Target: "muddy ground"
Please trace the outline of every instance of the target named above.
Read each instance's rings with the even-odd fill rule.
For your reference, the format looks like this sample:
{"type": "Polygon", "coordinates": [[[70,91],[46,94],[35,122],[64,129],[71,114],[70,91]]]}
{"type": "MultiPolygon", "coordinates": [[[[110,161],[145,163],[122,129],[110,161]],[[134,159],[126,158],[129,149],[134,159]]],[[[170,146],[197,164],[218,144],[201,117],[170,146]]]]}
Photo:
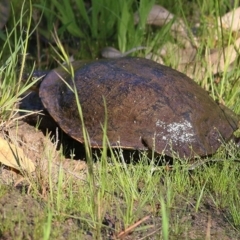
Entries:
{"type": "MultiPolygon", "coordinates": [[[[40,193],[41,197],[32,196],[31,191],[28,194],[29,186],[22,178],[19,174],[1,165],[0,174],[0,183],[2,188],[6,188],[5,193],[0,198],[0,239],[17,239],[34,239],[33,233],[38,225],[39,231],[42,231],[41,225],[46,220],[43,213],[46,211],[47,199],[44,199],[44,193],[47,189],[42,188],[40,193]],[[4,230],[3,226],[9,220],[13,226],[12,231],[4,230]]],[[[232,226],[226,209],[217,209],[211,200],[207,199],[196,214],[194,207],[197,199],[193,199],[187,203],[180,198],[174,209],[171,209],[170,219],[179,222],[178,226],[184,226],[181,235],[174,235],[175,230],[170,227],[170,239],[218,239],[227,240],[240,239],[239,231],[232,226]]],[[[71,174],[76,174],[76,178],[82,177],[87,168],[83,155],[75,155],[78,160],[70,159],[69,154],[62,156],[58,150],[61,142],[70,146],[75,144],[67,136],[62,137],[61,133],[57,133],[59,145],[46,136],[47,133],[39,130],[23,121],[19,121],[17,128],[10,128],[7,133],[11,139],[19,144],[38,167],[47,171],[46,160],[43,153],[49,151],[53,153],[54,164],[56,164],[56,172],[52,173],[57,175],[57,168],[59,161],[63,161],[64,169],[71,174]]],[[[51,239],[79,239],[79,235],[83,239],[93,239],[92,231],[85,231],[79,221],[71,217],[67,217],[63,222],[53,222],[52,229],[59,231],[60,235],[51,237],[51,239]]],[[[161,227],[161,218],[151,214],[148,209],[143,209],[142,216],[150,216],[148,220],[144,221],[140,226],[148,226],[147,230],[138,232],[134,232],[121,239],[159,239],[159,235],[161,227]]],[[[102,224],[114,228],[117,222],[122,220],[107,213],[102,224]]],[[[102,235],[103,239],[115,239],[116,235],[113,230],[103,230],[102,235]]],[[[56,138],[56,133],[51,136],[56,138]]]]}

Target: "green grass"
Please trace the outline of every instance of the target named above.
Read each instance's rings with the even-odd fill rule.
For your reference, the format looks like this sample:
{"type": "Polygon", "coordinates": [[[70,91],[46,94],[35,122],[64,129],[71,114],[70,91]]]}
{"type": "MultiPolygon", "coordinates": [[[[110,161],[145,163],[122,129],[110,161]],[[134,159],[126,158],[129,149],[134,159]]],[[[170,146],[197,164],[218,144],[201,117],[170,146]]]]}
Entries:
{"type": "MultiPolygon", "coordinates": [[[[125,163],[120,149],[117,155],[114,150],[107,156],[108,141],[104,133],[102,155],[93,163],[93,152],[88,143],[88,135],[84,125],[81,107],[76,94],[78,110],[84,133],[87,169],[76,174],[71,173],[64,166],[65,157],[56,167],[54,151],[47,144],[39,162],[47,162],[46,166],[38,165],[35,177],[26,175],[26,185],[30,185],[30,197],[41,203],[41,210],[34,217],[34,223],[30,227],[26,224],[30,216],[18,214],[13,222],[12,218],[0,219],[0,238],[7,233],[14,239],[21,239],[23,234],[31,236],[35,239],[58,239],[63,236],[68,239],[84,239],[87,233],[91,233],[93,239],[105,239],[104,235],[113,234],[116,238],[124,230],[141,220],[143,224],[134,227],[132,231],[140,233],[144,236],[154,236],[158,239],[192,239],[186,235],[191,231],[191,220],[185,220],[189,214],[200,216],[206,209],[206,205],[210,205],[213,210],[225,216],[228,222],[226,232],[230,229],[240,236],[239,202],[240,198],[239,190],[240,154],[239,148],[233,143],[226,143],[214,156],[197,160],[209,162],[190,170],[191,163],[187,160],[175,158],[172,168],[167,165],[159,166],[143,152],[138,163],[132,160],[129,164],[125,163]],[[107,222],[114,222],[114,226],[103,224],[107,222]],[[20,232],[15,230],[16,225],[21,226],[20,232]],[[146,216],[152,220],[145,220],[146,216]]],[[[39,20],[32,16],[28,3],[19,8],[18,1],[13,1],[13,9],[21,9],[9,21],[9,31],[4,33],[6,38],[0,53],[1,60],[0,75],[1,82],[0,91],[0,104],[1,128],[6,127],[8,123],[17,119],[17,104],[22,96],[34,83],[22,83],[21,79],[25,68],[31,69],[35,62],[31,60],[39,56],[39,50],[44,57],[48,54],[48,61],[44,62],[38,59],[37,67],[47,68],[54,63],[69,62],[68,56],[72,54],[72,47],[77,49],[73,54],[75,58],[91,59],[97,58],[102,48],[106,46],[113,46],[124,52],[136,46],[148,46],[147,52],[133,53],[142,57],[151,50],[155,52],[168,41],[175,42],[169,33],[171,24],[159,29],[145,25],[147,13],[155,1],[139,1],[139,6],[135,0],[118,1],[118,5],[106,0],[92,1],[92,8],[85,6],[87,1],[72,1],[64,0],[60,5],[58,1],[35,0],[33,4],[34,8],[38,12],[39,20]],[[37,38],[36,42],[40,45],[39,36],[31,33],[35,29],[50,42],[48,46],[38,45],[38,51],[30,51],[33,39],[37,38]],[[138,10],[141,19],[138,25],[134,26],[133,13],[138,10]]],[[[189,29],[194,26],[190,9],[198,8],[201,25],[198,33],[201,40],[198,49],[199,59],[206,68],[206,76],[199,84],[209,91],[213,97],[233,109],[236,113],[240,113],[239,71],[237,66],[227,73],[228,64],[222,74],[220,83],[216,83],[211,75],[211,70],[203,58],[204,53],[210,49],[231,45],[234,40],[229,34],[223,35],[218,31],[220,41],[216,42],[208,24],[215,26],[216,20],[229,6],[229,1],[198,1],[189,7],[184,0],[176,1],[162,1],[162,5],[185,21],[189,29]]],[[[0,202],[13,188],[0,183],[0,202]]],[[[107,119],[103,128],[105,134],[107,130],[107,119]]],[[[167,63],[173,66],[170,56],[167,63]]],[[[72,90],[76,93],[75,85],[72,90]]],[[[205,238],[204,234],[200,237],[205,238]]]]}
{"type": "Polygon", "coordinates": [[[11,31],[6,30],[6,40],[3,44],[1,48],[0,57],[1,61],[0,74],[0,79],[1,83],[0,88],[0,116],[0,127],[3,128],[7,126],[12,120],[17,120],[16,116],[19,111],[17,107],[22,95],[37,81],[30,82],[27,80],[24,84],[22,81],[26,59],[27,53],[28,43],[28,39],[32,33],[30,31],[31,21],[30,19],[27,26],[23,26],[22,19],[27,16],[31,19],[31,11],[25,11],[22,7],[21,12],[21,18],[16,20],[13,16],[13,24],[14,26],[11,31]],[[19,29],[22,29],[26,27],[26,31],[19,31],[19,29]]]}

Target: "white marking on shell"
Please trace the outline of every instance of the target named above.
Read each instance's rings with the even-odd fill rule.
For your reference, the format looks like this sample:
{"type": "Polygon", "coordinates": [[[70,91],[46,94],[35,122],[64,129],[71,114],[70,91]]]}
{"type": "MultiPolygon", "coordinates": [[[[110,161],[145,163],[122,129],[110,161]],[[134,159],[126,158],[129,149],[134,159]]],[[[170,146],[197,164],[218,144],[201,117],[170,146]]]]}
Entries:
{"type": "Polygon", "coordinates": [[[165,141],[179,142],[186,143],[190,143],[194,141],[194,133],[192,124],[186,120],[180,122],[166,123],[160,120],[157,120],[156,125],[157,129],[158,127],[157,133],[157,137],[160,138],[165,141]],[[162,128],[162,132],[161,130],[162,128]]]}

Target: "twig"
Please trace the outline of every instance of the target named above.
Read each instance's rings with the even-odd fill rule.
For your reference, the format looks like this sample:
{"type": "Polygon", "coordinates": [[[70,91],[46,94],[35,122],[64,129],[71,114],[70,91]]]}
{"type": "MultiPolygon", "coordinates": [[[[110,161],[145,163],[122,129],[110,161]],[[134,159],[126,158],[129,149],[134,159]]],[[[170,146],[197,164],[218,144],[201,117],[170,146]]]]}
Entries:
{"type": "Polygon", "coordinates": [[[119,239],[123,239],[124,237],[130,233],[139,225],[150,218],[150,216],[147,216],[138,221],[137,222],[126,229],[118,234],[116,237],[119,239]]]}

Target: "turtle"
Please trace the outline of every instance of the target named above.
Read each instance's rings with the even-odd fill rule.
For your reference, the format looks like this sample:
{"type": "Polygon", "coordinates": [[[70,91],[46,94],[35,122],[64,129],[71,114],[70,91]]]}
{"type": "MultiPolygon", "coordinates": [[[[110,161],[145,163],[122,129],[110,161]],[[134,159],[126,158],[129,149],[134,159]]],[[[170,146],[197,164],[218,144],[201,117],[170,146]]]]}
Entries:
{"type": "Polygon", "coordinates": [[[194,158],[198,156],[205,156],[214,154],[221,145],[222,141],[229,141],[233,136],[234,131],[238,129],[239,116],[226,107],[215,102],[211,96],[193,80],[176,70],[148,59],[136,57],[125,57],[121,58],[93,60],[94,61],[76,61],[71,64],[75,76],[71,76],[68,66],[62,66],[52,70],[44,77],[39,86],[39,95],[44,107],[64,132],[79,142],[84,143],[82,128],[76,99],[80,101],[84,124],[89,136],[89,143],[92,148],[103,148],[103,128],[105,121],[107,124],[107,136],[109,143],[108,147],[144,151],[152,151],[158,154],[173,157],[174,153],[181,157],[194,158]],[[76,89],[77,97],[73,90],[76,89]]]}

